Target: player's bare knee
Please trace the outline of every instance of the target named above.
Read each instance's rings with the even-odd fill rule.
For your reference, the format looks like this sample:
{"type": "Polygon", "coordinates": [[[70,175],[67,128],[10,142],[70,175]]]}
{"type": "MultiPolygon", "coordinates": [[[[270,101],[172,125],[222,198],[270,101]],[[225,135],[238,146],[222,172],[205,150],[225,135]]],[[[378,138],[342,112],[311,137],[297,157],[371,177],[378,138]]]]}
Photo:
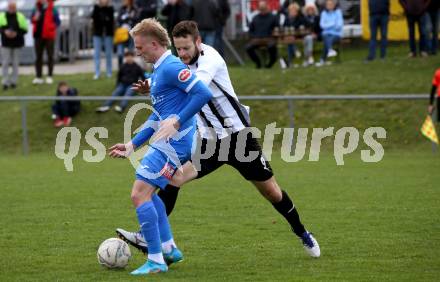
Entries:
{"type": "Polygon", "coordinates": [[[133,190],[131,194],[131,200],[134,206],[137,207],[138,207],[140,203],[140,199],[139,194],[136,190],[133,190]]]}
{"type": "Polygon", "coordinates": [[[282,194],[280,190],[278,189],[274,189],[273,191],[272,189],[270,196],[270,200],[272,203],[276,203],[281,201],[282,197],[282,194]]]}
{"type": "Polygon", "coordinates": [[[198,173],[196,169],[191,162],[187,162],[181,168],[177,169],[171,180],[169,184],[176,187],[180,187],[186,183],[196,178],[198,173]]]}
{"type": "Polygon", "coordinates": [[[282,195],[282,194],[278,187],[276,186],[270,185],[270,187],[266,192],[266,198],[272,203],[276,203],[280,201],[281,201],[282,195]]]}
{"type": "Polygon", "coordinates": [[[153,191],[154,193],[154,190],[146,189],[145,184],[141,182],[135,182],[135,183],[132,190],[131,197],[132,202],[136,208],[146,201],[151,200],[152,194],[153,191]]]}
{"type": "Polygon", "coordinates": [[[177,187],[179,187],[183,185],[184,183],[184,177],[182,173],[175,173],[173,177],[170,182],[171,185],[177,187]]]}
{"type": "Polygon", "coordinates": [[[145,200],[145,196],[137,189],[133,189],[131,195],[131,199],[134,206],[137,207],[141,205],[145,200]]]}
{"type": "Polygon", "coordinates": [[[270,179],[268,180],[260,183],[259,187],[260,191],[266,199],[272,203],[276,203],[282,200],[282,193],[280,188],[274,179],[270,179]]]}

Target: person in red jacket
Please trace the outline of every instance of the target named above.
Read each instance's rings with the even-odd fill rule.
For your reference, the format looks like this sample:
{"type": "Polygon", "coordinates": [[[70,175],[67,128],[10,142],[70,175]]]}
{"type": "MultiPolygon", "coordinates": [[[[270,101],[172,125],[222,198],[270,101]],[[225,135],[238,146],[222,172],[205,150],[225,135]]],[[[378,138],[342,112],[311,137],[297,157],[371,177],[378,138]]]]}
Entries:
{"type": "Polygon", "coordinates": [[[31,19],[33,26],[34,48],[35,46],[36,61],[35,65],[36,69],[36,77],[33,81],[33,84],[41,84],[44,82],[42,77],[43,57],[44,49],[47,53],[48,75],[46,78],[46,83],[51,84],[53,83],[52,74],[53,76],[54,58],[54,49],[57,27],[61,24],[59,14],[56,8],[54,8],[54,0],[36,0],[36,6],[32,12],[31,19]]]}
{"type": "Polygon", "coordinates": [[[440,122],[440,68],[438,68],[435,72],[432,82],[432,86],[430,96],[430,102],[428,107],[428,111],[431,116],[434,110],[434,99],[436,91],[437,93],[437,98],[436,96],[437,104],[437,122],[440,122]]]}

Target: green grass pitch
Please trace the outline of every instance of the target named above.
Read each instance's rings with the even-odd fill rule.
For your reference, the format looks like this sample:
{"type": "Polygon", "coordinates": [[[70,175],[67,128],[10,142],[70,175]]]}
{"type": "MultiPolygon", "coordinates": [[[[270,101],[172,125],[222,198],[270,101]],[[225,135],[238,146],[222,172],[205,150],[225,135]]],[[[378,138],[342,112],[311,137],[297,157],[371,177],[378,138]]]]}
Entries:
{"type": "Polygon", "coordinates": [[[337,166],[331,154],[323,152],[319,162],[286,163],[276,159],[271,161],[280,185],[291,194],[307,228],[315,234],[321,246],[322,257],[318,259],[308,257],[286,223],[252,186],[241,178],[237,172],[226,167],[201,180],[186,185],[181,192],[171,222],[176,241],[184,253],[185,262],[171,267],[168,273],[145,278],[131,277],[128,273],[143,263],[144,256],[132,248],[133,257],[125,270],[110,271],[97,264],[96,253],[98,245],[105,239],[115,236],[114,228],[137,229],[135,214],[129,198],[134,170],[127,161],[106,159],[103,163],[87,163],[78,158],[71,173],[65,171],[62,161],[51,155],[35,154],[26,158],[12,155],[0,157],[1,176],[0,203],[0,281],[159,281],[438,281],[440,274],[440,202],[438,154],[431,154],[429,144],[425,151],[397,150],[385,151],[384,159],[378,163],[362,163],[359,150],[348,157],[344,166],[337,166]]]}

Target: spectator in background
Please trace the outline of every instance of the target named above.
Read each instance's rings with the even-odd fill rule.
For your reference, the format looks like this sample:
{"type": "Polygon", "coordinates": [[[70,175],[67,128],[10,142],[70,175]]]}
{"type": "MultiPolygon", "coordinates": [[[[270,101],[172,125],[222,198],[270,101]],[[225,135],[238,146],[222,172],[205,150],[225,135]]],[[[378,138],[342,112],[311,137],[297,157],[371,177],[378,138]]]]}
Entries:
{"type": "Polygon", "coordinates": [[[315,3],[318,9],[319,10],[321,11],[325,9],[325,1],[327,0],[316,0],[315,3]]]}
{"type": "Polygon", "coordinates": [[[428,38],[428,48],[431,55],[436,55],[438,47],[438,22],[439,18],[438,17],[440,10],[440,1],[438,0],[431,0],[430,4],[428,7],[428,13],[430,18],[431,24],[431,34],[428,38]]]}
{"type": "MultiPolygon", "coordinates": [[[[72,121],[72,117],[76,115],[80,110],[80,101],[57,100],[52,106],[52,111],[55,119],[54,124],[55,127],[65,126],[69,126],[72,121]]],[[[56,96],[78,96],[77,88],[70,88],[67,82],[63,81],[58,84],[56,96]]]]}
{"type": "Polygon", "coordinates": [[[305,4],[305,0],[285,0],[280,8],[280,14],[282,14],[286,17],[288,17],[289,11],[289,6],[294,3],[295,3],[301,7],[303,7],[305,4]]]}
{"type": "MultiPolygon", "coordinates": [[[[284,22],[284,28],[286,29],[290,29],[299,30],[302,25],[304,28],[304,20],[301,14],[300,13],[300,6],[296,3],[294,2],[288,6],[288,15],[284,22]]],[[[293,60],[296,55],[296,45],[293,43],[289,43],[291,44],[287,44],[288,57],[287,64],[289,66],[291,66],[293,60]]]]}
{"type": "MultiPolygon", "coordinates": [[[[117,78],[117,84],[115,89],[112,94],[113,97],[123,96],[126,97],[130,97],[134,95],[135,91],[131,89],[133,84],[139,80],[145,80],[144,71],[134,60],[134,52],[130,51],[127,51],[124,58],[126,60],[119,70],[117,78]]],[[[102,106],[97,108],[96,111],[100,113],[107,112],[110,108],[114,101],[110,99],[105,102],[102,106]]],[[[122,113],[128,104],[129,100],[122,100],[118,106],[117,104],[114,108],[115,111],[122,113]]]]}
{"type": "Polygon", "coordinates": [[[430,4],[430,0],[398,0],[404,9],[408,24],[409,36],[409,44],[410,50],[409,57],[416,57],[417,55],[416,43],[415,34],[415,26],[417,23],[420,38],[419,39],[419,51],[421,56],[424,57],[428,56],[427,49],[427,33],[426,29],[427,19],[426,11],[429,4],[430,4]]]}
{"type": "Polygon", "coordinates": [[[35,9],[32,12],[31,19],[33,26],[34,45],[36,56],[36,61],[35,65],[36,69],[36,76],[32,83],[35,84],[41,84],[45,82],[42,77],[43,59],[44,51],[46,49],[48,69],[48,75],[46,78],[46,83],[53,84],[54,53],[55,42],[57,27],[61,24],[58,11],[54,6],[53,0],[37,0],[35,9]]]}
{"type": "Polygon", "coordinates": [[[227,20],[230,16],[231,12],[230,7],[228,0],[218,0],[219,10],[217,26],[215,32],[215,37],[214,48],[219,52],[222,57],[224,57],[223,38],[223,31],[226,24],[227,20]]]}
{"type": "Polygon", "coordinates": [[[384,59],[386,55],[387,41],[387,34],[389,17],[390,9],[390,0],[368,0],[369,14],[369,23],[370,33],[369,52],[366,60],[371,61],[375,59],[376,53],[377,35],[377,31],[380,27],[381,35],[381,49],[380,58],[384,59]]]}
{"type": "Polygon", "coordinates": [[[260,0],[258,3],[258,7],[259,13],[254,16],[249,26],[249,30],[250,42],[246,46],[246,50],[249,56],[256,65],[257,68],[261,68],[261,61],[256,52],[257,48],[263,47],[267,48],[269,55],[269,61],[267,65],[264,66],[267,68],[271,68],[275,64],[277,57],[277,42],[273,35],[274,31],[278,26],[278,17],[270,12],[266,0],[260,0]]]}
{"type": "Polygon", "coordinates": [[[432,86],[430,96],[430,100],[428,108],[428,112],[431,116],[434,110],[434,98],[436,95],[437,109],[437,122],[440,122],[440,68],[435,71],[432,81],[432,86]]]}
{"type": "Polygon", "coordinates": [[[341,40],[343,31],[343,17],[342,13],[340,9],[336,7],[336,0],[326,0],[325,5],[325,10],[321,13],[320,20],[320,26],[322,30],[322,37],[324,45],[323,52],[320,61],[315,66],[320,66],[324,65],[329,54],[329,50],[333,50],[333,44],[341,40]]]}
{"type": "Polygon", "coordinates": [[[158,0],[136,0],[135,3],[138,10],[138,22],[142,21],[143,19],[156,17],[157,13],[158,5],[158,0]]]}
{"type": "Polygon", "coordinates": [[[137,22],[137,11],[134,5],[133,0],[124,0],[122,5],[118,13],[117,20],[117,27],[126,30],[126,34],[128,37],[127,41],[117,44],[118,66],[120,68],[123,62],[124,55],[125,49],[132,50],[134,49],[134,43],[132,39],[128,34],[131,29],[137,22]]]}
{"type": "Polygon", "coordinates": [[[113,46],[114,24],[114,10],[113,5],[109,4],[109,0],[99,0],[98,4],[94,6],[92,14],[93,26],[93,37],[94,55],[95,73],[93,79],[99,79],[100,75],[101,55],[101,51],[103,46],[104,46],[106,62],[106,71],[108,79],[112,76],[112,62],[113,46]]]}
{"type": "Polygon", "coordinates": [[[24,36],[28,30],[27,20],[23,14],[17,11],[16,3],[15,0],[10,0],[8,3],[7,11],[0,13],[1,50],[2,64],[2,82],[3,90],[6,90],[10,87],[15,88],[17,84],[18,76],[19,54],[20,50],[24,45],[24,36]],[[12,74],[9,76],[9,66],[12,62],[12,74]]]}
{"type": "Polygon", "coordinates": [[[202,42],[213,47],[214,47],[215,43],[216,28],[218,27],[219,23],[219,19],[218,17],[220,12],[219,7],[217,0],[193,0],[191,5],[192,9],[192,18],[198,25],[202,42]]]}
{"type": "Polygon", "coordinates": [[[191,7],[183,0],[168,0],[167,4],[164,6],[161,12],[162,15],[167,17],[166,25],[167,31],[171,38],[173,27],[178,24],[181,21],[190,19],[192,15],[191,14],[191,7]]]}
{"type": "Polygon", "coordinates": [[[314,3],[307,3],[304,8],[304,23],[305,27],[310,33],[305,36],[303,40],[304,44],[304,59],[303,66],[306,66],[314,64],[313,51],[314,41],[320,40],[321,36],[320,19],[318,9],[314,3]]]}

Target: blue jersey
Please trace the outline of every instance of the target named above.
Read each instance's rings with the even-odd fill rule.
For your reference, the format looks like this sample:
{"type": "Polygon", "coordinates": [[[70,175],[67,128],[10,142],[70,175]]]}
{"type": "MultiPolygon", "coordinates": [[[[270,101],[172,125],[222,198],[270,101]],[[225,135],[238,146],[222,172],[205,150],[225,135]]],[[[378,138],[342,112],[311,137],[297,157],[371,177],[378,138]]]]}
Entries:
{"type": "MultiPolygon", "coordinates": [[[[189,101],[188,93],[197,81],[196,76],[189,71],[186,65],[168,51],[159,61],[155,63],[151,81],[150,94],[153,107],[160,116],[160,119],[163,120],[173,115],[177,115],[189,101]]],[[[180,125],[179,132],[184,132],[184,135],[177,141],[172,138],[170,144],[176,151],[179,157],[191,152],[191,148],[195,131],[195,117],[191,117],[186,121],[180,125]]],[[[152,144],[152,147],[155,147],[159,150],[164,151],[163,142],[157,142],[157,144],[152,144]]]]}
{"type": "Polygon", "coordinates": [[[151,125],[147,125],[147,130],[142,130],[132,141],[137,147],[149,139],[156,129],[159,122],[171,116],[176,116],[180,124],[179,133],[171,139],[169,144],[162,140],[151,144],[152,147],[168,155],[171,154],[169,145],[174,149],[181,162],[189,159],[191,155],[191,151],[196,125],[194,116],[201,108],[212,96],[208,88],[176,57],[172,55],[170,51],[166,51],[154,65],[154,70],[151,77],[150,94],[153,106],[156,112],[151,115],[149,119],[151,125]]]}
{"type": "MultiPolygon", "coordinates": [[[[156,63],[155,66],[158,65],[155,69],[151,77],[151,81],[150,94],[152,102],[154,108],[160,116],[161,119],[165,119],[172,115],[177,115],[189,101],[189,97],[188,93],[198,80],[182,62],[176,57],[171,54],[164,58],[164,59],[160,64],[156,63]]],[[[180,125],[179,132],[193,125],[194,117],[190,117],[187,121],[180,125]]]]}

